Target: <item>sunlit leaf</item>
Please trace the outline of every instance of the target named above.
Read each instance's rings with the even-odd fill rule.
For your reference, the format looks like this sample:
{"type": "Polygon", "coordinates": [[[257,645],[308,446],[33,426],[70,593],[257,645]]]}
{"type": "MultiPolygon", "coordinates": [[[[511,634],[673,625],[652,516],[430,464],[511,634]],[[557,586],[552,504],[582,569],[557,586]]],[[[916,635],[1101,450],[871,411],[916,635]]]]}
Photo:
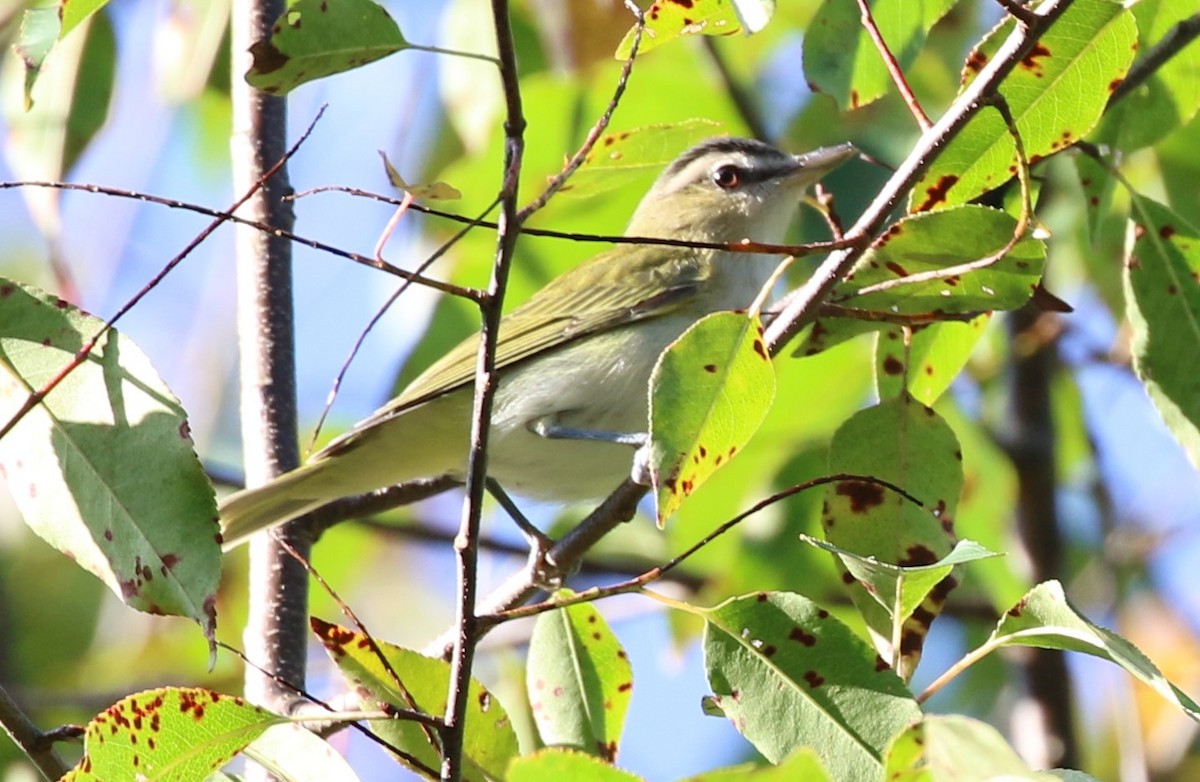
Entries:
{"type": "Polygon", "coordinates": [[[441,181],[437,181],[426,184],[412,184],[407,182],[381,149],[379,153],[385,168],[385,172],[390,183],[395,187],[411,194],[413,198],[421,200],[455,200],[462,197],[462,193],[451,185],[441,181]]]}
{"type": "MultiPolygon", "coordinates": [[[[215,599],[221,564],[213,492],[193,449],[185,413],[138,348],[124,335],[110,330],[82,364],[0,440],[0,462],[11,494],[28,525],[41,537],[95,575],[132,607],[153,613],[182,615],[196,620],[210,636],[215,628],[215,599]]],[[[29,396],[64,368],[86,341],[101,330],[102,322],[43,292],[0,279],[0,422],[8,423],[29,396]]]]}
{"type": "MultiPolygon", "coordinates": [[[[1144,82],[1108,111],[1093,136],[1098,143],[1110,144],[1126,151],[1132,151],[1159,141],[1192,119],[1200,107],[1200,40],[1194,39],[1164,62],[1158,65],[1144,82]]],[[[1139,34],[1139,51],[1144,54],[1170,34],[1180,22],[1193,21],[1197,8],[1194,0],[1142,0],[1132,6],[1132,12],[1137,22],[1139,34]]]]}
{"type": "MultiPolygon", "coordinates": [[[[313,630],[345,678],[363,693],[365,703],[387,705],[402,709],[416,708],[425,714],[441,716],[446,711],[450,672],[449,663],[391,644],[376,642],[385,659],[381,660],[374,652],[369,641],[359,633],[312,617],[310,621],[313,630]]],[[[470,683],[463,747],[464,779],[474,782],[504,778],[507,765],[517,754],[516,736],[504,708],[485,687],[474,679],[470,683]]],[[[431,741],[431,729],[409,719],[370,720],[369,728],[392,745],[409,753],[433,769],[440,768],[440,758],[431,741]]]]}
{"type": "Polygon", "coordinates": [[[880,779],[883,753],[892,736],[920,716],[920,710],[902,682],[868,645],[829,613],[802,596],[789,593],[759,593],[732,599],[705,612],[705,664],[713,696],[708,700],[710,713],[723,713],[769,761],[778,763],[799,747],[812,747],[834,779],[880,779]]]}
{"type": "Polygon", "coordinates": [[[932,405],[947,390],[966,364],[991,316],[985,313],[969,321],[934,323],[914,330],[907,350],[900,329],[894,327],[878,333],[876,348],[876,386],[880,399],[892,398],[905,390],[923,404],[932,405]]]}
{"type": "Polygon", "coordinates": [[[529,702],[542,740],[546,745],[574,748],[614,763],[632,692],[632,669],[625,651],[592,603],[582,603],[539,615],[531,638],[527,666],[527,683],[529,702]]]}
{"type": "Polygon", "coordinates": [[[686,779],[680,782],[794,782],[798,780],[805,782],[832,782],[831,778],[816,752],[811,747],[804,747],[791,754],[779,764],[744,764],[737,766],[712,770],[686,779]]]}
{"type": "MultiPolygon", "coordinates": [[[[1137,43],[1137,29],[1131,12],[1108,0],[1078,0],[1070,5],[1028,54],[1004,80],[999,88],[1014,118],[1030,162],[1066,148],[1087,134],[1099,119],[1111,93],[1128,72],[1137,43]]],[[[984,106],[945,148],[913,188],[909,211],[921,212],[964,203],[1007,182],[1017,171],[1015,143],[999,112],[984,106]]],[[[968,57],[964,82],[974,78],[1013,30],[1011,16],[968,57]]]]}
{"type": "Polygon", "coordinates": [[[359,782],[359,778],[354,772],[348,761],[325,739],[300,724],[289,723],[271,727],[243,750],[245,756],[267,769],[281,782],[359,782]]]}
{"type": "Polygon", "coordinates": [[[661,355],[651,376],[650,399],[651,474],[657,501],[657,518],[660,526],[691,493],[747,443],[762,422],[774,398],[775,376],[763,339],[760,319],[726,311],[709,315],[692,326],[661,355]]]}
{"type": "Polygon", "coordinates": [[[284,723],[286,719],[246,702],[241,698],[197,688],[164,688],[127,696],[94,718],[86,727],[84,738],[84,757],[76,768],[63,778],[64,782],[106,782],[119,779],[134,779],[156,782],[175,780],[202,779],[223,765],[271,726],[284,723]]]}
{"type": "MultiPolygon", "coordinates": [[[[645,12],[645,26],[639,47],[639,55],[680,37],[692,35],[730,35],[742,32],[753,34],[764,28],[775,11],[775,0],[656,0],[645,12]]],[[[614,55],[618,59],[627,59],[632,50],[636,26],[627,33],[614,55]]]]}

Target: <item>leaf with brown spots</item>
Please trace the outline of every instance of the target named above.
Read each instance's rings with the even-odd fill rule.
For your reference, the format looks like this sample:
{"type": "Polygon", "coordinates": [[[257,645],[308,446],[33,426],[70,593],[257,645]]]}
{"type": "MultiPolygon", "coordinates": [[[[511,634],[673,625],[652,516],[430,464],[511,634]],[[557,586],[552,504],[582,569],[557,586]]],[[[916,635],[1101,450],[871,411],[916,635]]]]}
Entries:
{"type": "MultiPolygon", "coordinates": [[[[131,607],[153,613],[186,616],[198,622],[210,639],[215,631],[215,603],[221,563],[213,491],[186,433],[186,413],[138,347],[122,333],[110,330],[85,360],[0,440],[0,471],[17,506],[30,529],[98,578],[131,607]]],[[[47,293],[0,279],[0,423],[8,423],[33,391],[67,366],[86,341],[99,333],[104,323],[47,293]]]]}
{"type": "MultiPolygon", "coordinates": [[[[1195,78],[1200,69],[1200,44],[1193,42],[1159,65],[1140,87],[1127,95],[1109,109],[1089,140],[1129,153],[1146,146],[1157,143],[1179,128],[1188,124],[1200,108],[1200,79],[1195,78]]],[[[1138,51],[1148,53],[1168,36],[1175,34],[1176,25],[1189,22],[1198,9],[1194,0],[1146,0],[1133,5],[1131,9],[1138,26],[1138,51]]]]}
{"type": "MultiPolygon", "coordinates": [[[[450,676],[449,663],[395,645],[377,642],[390,668],[373,652],[367,639],[358,632],[313,618],[310,625],[349,685],[358,689],[366,707],[377,704],[411,708],[392,675],[393,670],[420,710],[428,714],[441,716],[445,710],[450,676]]],[[[464,766],[463,779],[475,782],[504,778],[508,763],[518,754],[517,739],[506,711],[494,696],[473,678],[469,688],[463,752],[464,766]]],[[[432,768],[440,767],[440,757],[430,745],[427,734],[412,720],[370,720],[369,728],[391,744],[410,753],[432,768]]]]}
{"type": "Polygon", "coordinates": [[[732,599],[702,613],[707,623],[704,638],[705,665],[713,695],[710,700],[769,761],[777,763],[801,746],[814,747],[833,779],[880,779],[882,752],[893,735],[921,714],[909,691],[889,668],[877,669],[875,652],[845,625],[805,597],[791,593],[766,593],[765,600],[754,594],[732,599]]]}
{"type": "Polygon", "coordinates": [[[769,410],[775,394],[775,371],[763,345],[762,326],[758,318],[730,312],[717,312],[695,323],[661,355],[650,380],[650,405],[651,473],[656,497],[657,521],[661,527],[681,503],[750,440],[769,410]]]}
{"type": "MultiPolygon", "coordinates": [[[[881,562],[905,567],[931,565],[950,553],[954,545],[953,522],[964,479],[958,441],[952,429],[940,416],[908,395],[904,394],[857,413],[837,431],[830,446],[829,467],[831,471],[873,476],[903,488],[924,505],[920,507],[896,493],[881,489],[881,501],[865,505],[840,482],[826,487],[823,523],[828,543],[842,551],[881,562]]],[[[894,611],[881,606],[872,580],[856,580],[849,593],[865,619],[882,657],[893,662],[903,679],[910,677],[919,658],[920,645],[907,644],[909,653],[898,655],[892,648],[892,640],[901,636],[893,620],[894,611]]],[[[934,616],[942,606],[925,605],[934,616]]]]}
{"type": "Polygon", "coordinates": [[[1124,269],[1126,314],[1133,332],[1132,350],[1134,369],[1168,428],[1184,449],[1193,465],[1200,466],[1200,229],[1186,222],[1165,206],[1139,196],[1133,200],[1133,220],[1140,230],[1124,269]]]}
{"type": "MultiPolygon", "coordinates": [[[[1084,136],[1096,125],[1110,97],[1109,83],[1125,76],[1132,62],[1138,32],[1131,12],[1106,0],[1076,0],[1040,39],[1036,52],[1012,70],[999,87],[1013,115],[1028,158],[1033,161],[1062,150],[1084,136]]],[[[1016,172],[1015,143],[998,111],[985,107],[976,113],[963,130],[944,148],[912,190],[909,207],[912,212],[934,210],[965,203],[1006,183],[1016,172]],[[941,187],[948,177],[957,177],[948,187],[941,187]]],[[[1013,19],[1009,16],[980,46],[968,63],[991,57],[1013,31],[1013,19]]],[[[972,81],[977,73],[968,68],[963,77],[965,82],[972,81]]]]}
{"type": "MultiPolygon", "coordinates": [[[[758,32],[767,24],[774,12],[776,0],[656,0],[645,12],[645,26],[638,50],[639,55],[678,38],[693,35],[732,35],[742,31],[747,35],[758,32]]],[[[630,55],[637,27],[629,31],[619,45],[614,55],[616,59],[625,60],[630,55]]]]}
{"type": "MultiPolygon", "coordinates": [[[[541,614],[538,618],[531,637],[526,672],[527,693],[532,713],[543,743],[555,746],[570,747],[614,763],[632,692],[632,668],[618,640],[592,603],[583,603],[541,614]]],[[[570,591],[562,590],[558,595],[570,595],[570,591]]]]}
{"type": "Polygon", "coordinates": [[[1048,581],[1036,586],[1019,601],[1018,607],[1005,613],[994,632],[982,648],[987,649],[1005,646],[1024,646],[1080,652],[1113,662],[1179,708],[1194,720],[1200,721],[1200,705],[1168,681],[1151,661],[1131,643],[1115,633],[1090,622],[1067,600],[1061,584],[1056,581],[1048,581]]]}
{"type": "MultiPolygon", "coordinates": [[[[958,541],[950,553],[935,562],[909,565],[892,564],[848,551],[808,535],[802,535],[800,540],[837,556],[849,573],[860,583],[870,585],[870,594],[892,618],[893,622],[903,622],[920,609],[921,605],[957,565],[1002,555],[968,540],[958,541]]],[[[910,552],[911,559],[927,559],[918,546],[910,552]]]]}
{"type": "Polygon", "coordinates": [[[287,719],[246,702],[241,698],[199,688],[163,688],[126,696],[88,722],[84,735],[84,757],[75,768],[63,778],[64,782],[93,782],[136,778],[148,782],[205,778],[233,758],[271,726],[286,723],[287,719]]]}
{"type": "MultiPolygon", "coordinates": [[[[875,101],[894,87],[884,62],[863,25],[857,4],[840,0],[826,0],[817,11],[806,31],[803,50],[803,69],[813,89],[832,96],[843,110],[859,108],[875,101]]],[[[954,5],[954,0],[927,0],[923,2],[908,0],[875,0],[871,4],[872,13],[881,34],[903,69],[907,69],[922,51],[927,33],[954,5]]]]}
{"type": "Polygon", "coordinates": [[[271,38],[256,42],[249,48],[254,62],[244,78],[254,87],[274,95],[282,95],[306,82],[356,68],[412,46],[407,42],[396,24],[383,7],[371,0],[294,0],[276,23],[271,38]]]}
{"type": "Polygon", "coordinates": [[[894,327],[878,333],[876,343],[876,387],[880,400],[894,397],[905,390],[923,404],[932,405],[947,390],[966,364],[983,334],[985,326],[990,322],[990,314],[984,314],[967,322],[951,322],[935,323],[913,332],[907,352],[902,339],[887,337],[899,330],[894,327]],[[900,373],[887,368],[899,364],[900,373]],[[904,366],[906,356],[908,361],[907,372],[904,366]]]}

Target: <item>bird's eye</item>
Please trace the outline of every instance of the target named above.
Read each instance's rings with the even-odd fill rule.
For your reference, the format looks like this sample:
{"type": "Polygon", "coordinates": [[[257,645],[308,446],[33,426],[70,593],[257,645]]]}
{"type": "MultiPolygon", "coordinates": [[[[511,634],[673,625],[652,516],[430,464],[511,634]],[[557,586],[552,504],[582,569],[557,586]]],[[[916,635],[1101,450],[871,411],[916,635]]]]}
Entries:
{"type": "Polygon", "coordinates": [[[719,187],[725,190],[731,190],[739,186],[741,182],[741,171],[737,166],[727,164],[719,167],[714,170],[712,176],[713,182],[719,187]]]}

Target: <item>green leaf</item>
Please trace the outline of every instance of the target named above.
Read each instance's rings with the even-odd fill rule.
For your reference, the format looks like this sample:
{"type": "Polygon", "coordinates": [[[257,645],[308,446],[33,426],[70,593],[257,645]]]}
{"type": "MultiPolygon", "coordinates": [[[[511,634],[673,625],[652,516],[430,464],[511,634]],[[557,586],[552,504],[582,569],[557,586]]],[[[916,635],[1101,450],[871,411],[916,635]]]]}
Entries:
{"type": "Polygon", "coordinates": [[[704,612],[707,623],[704,638],[705,661],[709,683],[714,694],[709,703],[724,713],[767,759],[776,764],[799,747],[812,747],[834,779],[880,779],[883,751],[892,737],[921,714],[908,689],[888,666],[846,626],[803,596],[790,593],[760,593],[734,598],[704,612]]]}
{"type": "MultiPolygon", "coordinates": [[[[527,688],[534,719],[544,744],[576,749],[600,757],[610,763],[615,761],[618,745],[632,693],[632,670],[626,653],[592,603],[582,603],[539,615],[531,638],[527,664],[527,688]]],[[[564,589],[558,595],[570,595],[564,589]]]]}
{"type": "MultiPolygon", "coordinates": [[[[1046,255],[1045,243],[1029,236],[1020,240],[1001,258],[988,263],[1010,243],[1019,221],[1004,211],[977,205],[965,205],[934,212],[911,215],[896,222],[875,241],[831,295],[830,302],[846,310],[847,316],[827,315],[819,318],[799,338],[793,356],[813,355],[857,335],[875,330],[896,331],[888,317],[964,315],[1019,307],[1029,299],[1042,274],[1046,255]],[[854,311],[862,311],[862,317],[854,317],[854,311]]],[[[944,323],[925,337],[914,338],[914,361],[909,373],[909,386],[924,401],[933,402],[960,371],[981,331],[982,323],[974,324],[944,323]]],[[[896,360],[894,348],[879,352],[881,397],[897,390],[904,363],[896,360]],[[884,382],[886,375],[895,378],[895,382],[884,382]]]]}
{"type": "Polygon", "coordinates": [[[1165,679],[1156,666],[1135,646],[1117,634],[1091,623],[1067,600],[1061,584],[1056,581],[1048,581],[1036,586],[1005,614],[987,642],[987,646],[1027,646],[1085,653],[1115,663],[1178,707],[1194,720],[1200,721],[1200,705],[1165,679]]]}
{"type": "MultiPolygon", "coordinates": [[[[688,0],[684,3],[677,0],[656,0],[645,12],[645,26],[638,51],[639,55],[680,37],[699,34],[710,35],[731,35],[743,31],[748,35],[758,32],[767,24],[775,10],[775,0],[688,0]]],[[[630,55],[636,31],[636,24],[620,43],[615,54],[616,59],[626,59],[630,55]]]]}
{"type": "MultiPolygon", "coordinates": [[[[891,88],[892,80],[878,50],[863,25],[857,4],[840,0],[825,0],[807,28],[803,51],[804,72],[814,90],[831,95],[842,109],[860,108],[876,100],[891,88]]],[[[955,0],[877,0],[871,4],[871,12],[881,35],[903,71],[909,68],[923,48],[926,34],[955,4],[955,0]]]]}
{"type": "MultiPolygon", "coordinates": [[[[1100,118],[1111,92],[1127,74],[1137,43],[1137,28],[1131,13],[1110,0],[1077,0],[1062,14],[1030,52],[1004,80],[999,89],[1008,104],[1031,163],[1067,147],[1087,134],[1100,118]]],[[[913,188],[909,211],[921,212],[965,203],[1007,182],[1017,171],[1015,144],[997,109],[983,107],[945,148],[913,188]]],[[[1014,28],[1011,18],[1000,26],[969,56],[963,83],[969,82],[992,56],[1014,28]]]]}
{"type": "Polygon", "coordinates": [[[930,715],[902,732],[888,749],[885,778],[890,782],[989,782],[1002,779],[1008,782],[1051,782],[1056,778],[1048,772],[1035,772],[1021,759],[997,730],[984,722],[966,717],[930,715]]]}
{"type": "Polygon", "coordinates": [[[801,535],[801,540],[836,555],[845,567],[854,577],[888,613],[893,620],[902,622],[908,619],[939,583],[958,565],[1001,555],[972,541],[960,540],[948,554],[933,564],[914,566],[894,565],[848,551],[807,535],[801,535]]]}
{"type": "Polygon", "coordinates": [[[805,747],[798,750],[776,765],[747,764],[710,771],[682,780],[681,782],[794,782],[798,780],[805,782],[831,782],[831,778],[817,754],[812,748],[805,747]]]}
{"type": "Polygon", "coordinates": [[[774,371],[762,337],[763,330],[759,318],[731,312],[717,312],[699,320],[661,354],[652,374],[650,389],[650,423],[652,480],[656,494],[657,520],[661,527],[687,497],[749,441],[769,410],[775,391],[774,371]]]}
{"type": "Polygon", "coordinates": [[[1132,216],[1136,226],[1136,241],[1125,265],[1126,314],[1133,331],[1132,350],[1135,370],[1163,419],[1194,465],[1200,466],[1200,232],[1164,206],[1145,198],[1135,197],[1132,216]]]}
{"type": "Polygon", "coordinates": [[[222,766],[271,726],[286,723],[287,719],[245,702],[242,698],[198,688],[162,688],[127,696],[98,715],[87,725],[84,737],[84,757],[76,767],[63,778],[64,782],[107,782],[111,780],[136,778],[148,782],[201,779],[222,766]]]}
{"type": "MultiPolygon", "coordinates": [[[[1149,78],[1108,111],[1093,135],[1096,142],[1131,151],[1156,143],[1192,119],[1200,108],[1200,40],[1193,40],[1156,68],[1149,78]]],[[[1139,32],[1139,52],[1147,53],[1180,23],[1189,19],[1197,12],[1194,0],[1142,0],[1131,7],[1139,32]]]]}
{"type": "Polygon", "coordinates": [[[383,8],[372,0],[295,0],[277,21],[270,39],[256,42],[250,48],[254,63],[246,75],[249,84],[269,94],[283,94],[306,82],[356,68],[412,46],[405,39],[394,21],[383,8]]]}
{"type": "Polygon", "coordinates": [[[60,37],[64,37],[68,34],[77,26],[108,4],[108,0],[62,0],[60,6],[62,27],[60,37]]]}
{"type": "Polygon", "coordinates": [[[966,364],[990,319],[990,315],[985,314],[969,321],[934,323],[914,330],[909,346],[905,348],[901,329],[895,327],[879,332],[876,345],[876,385],[879,397],[884,399],[896,396],[905,390],[923,404],[931,405],[947,390],[966,364]]]}
{"type": "Polygon", "coordinates": [[[649,126],[602,136],[578,170],[572,176],[560,192],[576,197],[593,195],[620,186],[629,180],[631,173],[648,171],[659,172],[676,158],[681,152],[706,138],[721,133],[721,123],[703,119],[693,119],[681,122],[649,126]]]}
{"type": "MultiPolygon", "coordinates": [[[[422,713],[439,716],[445,713],[450,671],[449,663],[394,645],[376,641],[386,661],[375,654],[368,639],[359,633],[315,618],[309,619],[313,630],[345,678],[364,693],[364,702],[374,702],[404,709],[413,708],[393,676],[393,672],[422,713]]],[[[505,710],[492,694],[473,678],[468,693],[469,700],[463,747],[465,781],[502,780],[509,762],[518,755],[516,735],[505,710]]],[[[370,720],[369,728],[392,745],[409,753],[434,769],[440,767],[440,756],[430,742],[428,731],[412,720],[370,720]]]]}
{"type": "MultiPolygon", "coordinates": [[[[922,507],[878,484],[844,480],[826,487],[822,521],[827,540],[837,548],[886,563],[907,567],[933,565],[951,552],[954,543],[953,524],[963,483],[962,456],[954,431],[931,409],[903,395],[857,413],[840,427],[830,446],[829,471],[865,475],[890,482],[920,500],[922,507]]],[[[851,596],[876,640],[877,647],[890,659],[903,678],[911,677],[928,630],[957,581],[954,575],[945,576],[910,620],[899,625],[870,592],[874,588],[870,582],[851,586],[851,596]]]]}
{"type": "Polygon", "coordinates": [[[628,772],[617,769],[590,755],[570,750],[552,748],[517,758],[509,766],[506,782],[593,782],[639,782],[642,778],[628,772]]]}
{"type": "Polygon", "coordinates": [[[874,242],[830,299],[839,305],[877,312],[915,315],[952,313],[961,314],[1019,307],[1031,297],[1033,286],[1040,280],[1046,254],[1044,242],[1030,237],[1021,238],[1002,258],[984,266],[956,271],[954,267],[983,262],[1004,250],[1013,237],[1019,222],[1004,211],[977,205],[966,205],[937,212],[917,214],[899,220],[874,242]]]}
{"type": "MultiPolygon", "coordinates": [[[[0,440],[0,463],[11,493],[27,524],[41,537],[98,577],[130,606],[146,612],[187,616],[199,622],[210,638],[215,629],[215,600],[221,561],[217,538],[217,515],[212,488],[192,447],[185,413],[138,347],[116,330],[109,331],[80,366],[0,440]]],[[[0,422],[8,423],[30,396],[69,364],[82,345],[101,330],[102,322],[43,292],[0,279],[0,422]]]]}

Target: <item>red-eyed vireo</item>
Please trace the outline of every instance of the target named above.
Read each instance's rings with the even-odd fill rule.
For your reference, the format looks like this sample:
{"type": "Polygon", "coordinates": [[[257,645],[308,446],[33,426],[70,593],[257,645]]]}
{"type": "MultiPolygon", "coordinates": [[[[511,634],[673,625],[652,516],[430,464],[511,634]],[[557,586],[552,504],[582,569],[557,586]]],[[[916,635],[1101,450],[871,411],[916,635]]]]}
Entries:
{"type": "MultiPolygon", "coordinates": [[[[620,244],[561,275],[501,320],[496,359],[501,378],[493,404],[487,474],[506,489],[531,498],[560,501],[603,498],[631,473],[633,449],[647,430],[649,377],[662,350],[707,313],[749,307],[780,261],[778,256],[672,246],[620,244]]],[[[478,338],[473,336],[443,356],[386,405],[310,458],[306,464],[262,486],[237,492],[220,504],[225,546],[237,545],[249,534],[296,517],[334,500],[425,477],[465,476],[478,338]]],[[[687,150],[664,171],[636,208],[625,235],[711,243],[750,240],[779,244],[806,188],[855,153],[848,143],[795,156],[764,143],[741,138],[716,138],[687,150]]]]}

